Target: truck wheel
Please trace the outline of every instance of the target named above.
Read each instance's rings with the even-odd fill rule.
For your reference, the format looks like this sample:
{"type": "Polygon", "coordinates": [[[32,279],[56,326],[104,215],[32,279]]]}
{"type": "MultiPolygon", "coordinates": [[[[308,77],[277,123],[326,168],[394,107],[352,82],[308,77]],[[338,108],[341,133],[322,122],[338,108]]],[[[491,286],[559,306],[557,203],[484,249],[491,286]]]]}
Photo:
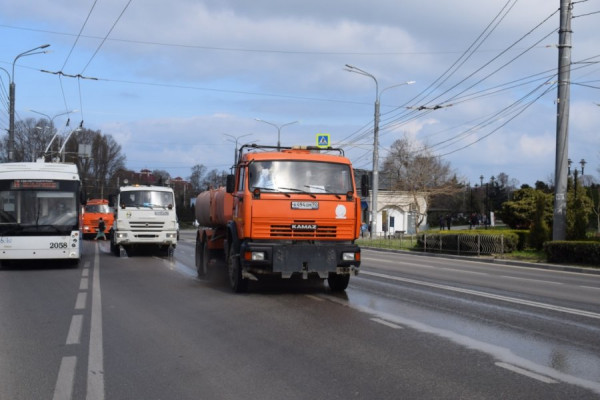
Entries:
{"type": "Polygon", "coordinates": [[[208,276],[209,272],[209,263],[212,257],[212,251],[209,249],[207,241],[203,242],[202,251],[201,263],[201,267],[205,275],[205,277],[208,276]]]}
{"type": "Polygon", "coordinates": [[[228,261],[228,273],[229,277],[230,285],[232,289],[235,293],[241,293],[247,291],[248,281],[242,278],[242,272],[239,259],[239,255],[234,246],[234,244],[231,244],[229,252],[228,261]]]}
{"type": "Polygon", "coordinates": [[[342,274],[330,273],[327,278],[329,287],[330,287],[331,291],[336,292],[340,292],[346,290],[349,284],[350,274],[342,274]]]}
{"type": "Polygon", "coordinates": [[[195,261],[197,272],[197,278],[205,278],[207,274],[207,270],[205,269],[204,256],[204,247],[206,246],[206,242],[201,242],[198,238],[196,242],[195,257],[195,261]]]}
{"type": "Polygon", "coordinates": [[[110,249],[113,254],[118,257],[120,254],[119,246],[117,246],[112,238],[111,237],[110,245],[110,249]]]}

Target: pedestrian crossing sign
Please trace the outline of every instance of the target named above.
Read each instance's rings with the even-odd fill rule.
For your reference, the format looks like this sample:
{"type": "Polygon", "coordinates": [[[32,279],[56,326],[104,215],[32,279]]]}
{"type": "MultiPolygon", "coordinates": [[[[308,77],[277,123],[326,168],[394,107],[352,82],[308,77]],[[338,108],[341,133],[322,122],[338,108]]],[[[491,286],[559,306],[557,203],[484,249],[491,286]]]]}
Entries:
{"type": "Polygon", "coordinates": [[[319,133],[316,137],[316,142],[317,147],[322,147],[322,148],[331,146],[330,145],[330,136],[329,134],[319,133]]]}

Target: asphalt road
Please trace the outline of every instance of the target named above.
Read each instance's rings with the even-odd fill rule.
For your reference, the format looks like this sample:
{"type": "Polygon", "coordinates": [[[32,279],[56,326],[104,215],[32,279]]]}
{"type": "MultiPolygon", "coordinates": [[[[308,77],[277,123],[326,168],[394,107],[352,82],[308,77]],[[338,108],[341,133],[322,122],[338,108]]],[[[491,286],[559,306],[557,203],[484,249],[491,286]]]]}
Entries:
{"type": "Polygon", "coordinates": [[[522,399],[600,399],[600,276],[498,265],[462,260],[363,250],[362,274],[352,278],[346,294],[333,295],[322,282],[280,281],[252,284],[248,294],[232,294],[219,264],[209,280],[197,280],[193,266],[193,233],[185,231],[172,259],[150,253],[131,253],[123,259],[110,254],[108,242],[86,242],[80,268],[40,263],[0,269],[0,400],[29,399],[522,399]]]}

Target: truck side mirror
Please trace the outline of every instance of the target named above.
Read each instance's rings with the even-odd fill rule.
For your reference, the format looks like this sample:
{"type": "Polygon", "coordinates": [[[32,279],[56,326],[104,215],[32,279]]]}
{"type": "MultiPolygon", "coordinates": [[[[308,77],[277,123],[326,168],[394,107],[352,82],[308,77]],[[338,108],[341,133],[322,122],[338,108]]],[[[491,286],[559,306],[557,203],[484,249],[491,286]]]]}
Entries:
{"type": "Polygon", "coordinates": [[[362,175],[361,178],[361,197],[366,198],[364,197],[368,197],[369,193],[369,180],[367,175],[362,175]]]}
{"type": "Polygon", "coordinates": [[[111,195],[109,195],[108,198],[109,203],[108,206],[110,207],[114,207],[115,203],[115,195],[113,194],[111,195]]]}
{"type": "Polygon", "coordinates": [[[230,174],[231,175],[227,175],[226,180],[226,192],[229,193],[234,193],[235,189],[235,176],[230,174]]]}
{"type": "Polygon", "coordinates": [[[87,204],[87,192],[84,188],[82,191],[81,189],[79,196],[80,194],[80,204],[84,206],[87,204]]]}

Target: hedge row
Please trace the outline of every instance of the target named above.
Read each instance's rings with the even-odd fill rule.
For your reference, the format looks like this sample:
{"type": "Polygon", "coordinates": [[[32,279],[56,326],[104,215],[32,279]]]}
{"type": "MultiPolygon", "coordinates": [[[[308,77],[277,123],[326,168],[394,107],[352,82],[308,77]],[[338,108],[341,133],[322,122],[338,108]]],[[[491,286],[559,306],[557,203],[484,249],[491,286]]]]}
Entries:
{"type": "Polygon", "coordinates": [[[561,263],[568,263],[592,265],[600,268],[600,242],[594,241],[552,241],[544,243],[544,249],[548,262],[561,263]]]}

